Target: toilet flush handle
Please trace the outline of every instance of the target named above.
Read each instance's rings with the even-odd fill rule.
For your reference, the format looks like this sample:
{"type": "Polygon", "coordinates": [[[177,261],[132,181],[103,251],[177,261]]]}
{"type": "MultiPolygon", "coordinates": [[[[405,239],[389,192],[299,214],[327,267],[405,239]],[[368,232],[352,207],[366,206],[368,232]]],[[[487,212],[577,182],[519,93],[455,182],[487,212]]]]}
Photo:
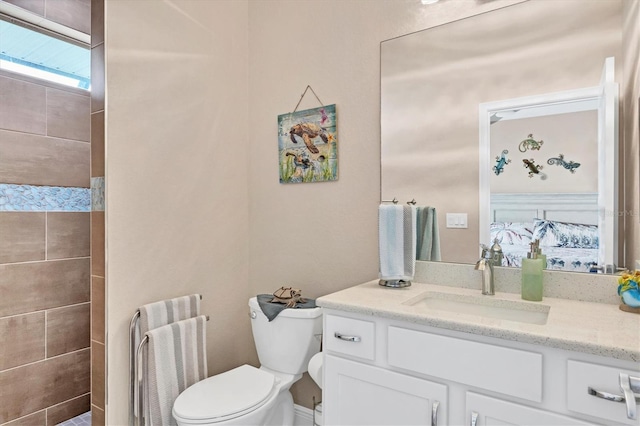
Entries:
{"type": "Polygon", "coordinates": [[[255,311],[251,310],[249,314],[249,315],[251,318],[252,319],[256,319],[257,317],[257,313],[255,311]]]}

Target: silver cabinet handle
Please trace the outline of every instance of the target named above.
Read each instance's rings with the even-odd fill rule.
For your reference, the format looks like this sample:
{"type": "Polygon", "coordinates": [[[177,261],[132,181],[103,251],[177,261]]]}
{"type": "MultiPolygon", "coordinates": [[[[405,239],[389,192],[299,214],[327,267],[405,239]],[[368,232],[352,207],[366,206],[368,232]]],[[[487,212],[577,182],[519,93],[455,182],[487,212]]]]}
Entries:
{"type": "Polygon", "coordinates": [[[635,419],[636,415],[636,404],[640,403],[640,395],[634,393],[634,391],[640,391],[640,379],[635,377],[628,376],[627,374],[621,373],[620,376],[620,385],[625,395],[619,395],[597,390],[591,387],[588,387],[587,391],[590,395],[610,401],[622,403],[625,403],[627,407],[627,415],[629,419],[635,419]],[[626,386],[628,389],[624,390],[626,386]]]}
{"type": "Polygon", "coordinates": [[[437,426],[438,420],[437,421],[438,413],[438,409],[440,404],[439,401],[435,401],[432,405],[431,422],[431,426],[437,426]]]}
{"type": "MultiPolygon", "coordinates": [[[[617,395],[618,394],[613,394],[606,392],[600,391],[588,386],[587,393],[593,396],[615,402],[626,402],[625,396],[617,395]]],[[[636,404],[640,403],[640,395],[634,393],[636,404]]],[[[631,389],[634,390],[634,388],[631,389]]]]}
{"type": "Polygon", "coordinates": [[[619,377],[620,383],[620,387],[624,394],[624,398],[626,403],[627,413],[627,417],[630,419],[636,419],[636,401],[635,396],[631,388],[631,380],[628,374],[620,373],[619,377]]]}
{"type": "Polygon", "coordinates": [[[335,332],[333,336],[341,340],[352,342],[360,342],[361,340],[362,339],[358,336],[352,336],[344,335],[338,332],[335,332]]]}
{"type": "Polygon", "coordinates": [[[478,415],[480,414],[476,413],[478,412],[472,411],[471,416],[471,421],[470,425],[472,426],[476,426],[477,425],[478,415]]]}
{"type": "Polygon", "coordinates": [[[593,396],[611,401],[618,402],[624,402],[625,400],[626,399],[622,396],[605,392],[599,391],[591,387],[588,387],[587,393],[593,396]]]}

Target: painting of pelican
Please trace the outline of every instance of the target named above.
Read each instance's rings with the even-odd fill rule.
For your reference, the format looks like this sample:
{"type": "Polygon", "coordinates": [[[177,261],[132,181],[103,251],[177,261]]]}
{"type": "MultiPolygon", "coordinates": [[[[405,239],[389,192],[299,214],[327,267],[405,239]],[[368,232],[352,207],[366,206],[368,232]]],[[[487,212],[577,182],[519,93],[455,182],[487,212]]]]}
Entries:
{"type": "Polygon", "coordinates": [[[281,183],[295,183],[333,181],[338,178],[337,155],[337,125],[335,104],[327,106],[284,114],[278,115],[278,138],[280,171],[279,176],[281,183]]]}

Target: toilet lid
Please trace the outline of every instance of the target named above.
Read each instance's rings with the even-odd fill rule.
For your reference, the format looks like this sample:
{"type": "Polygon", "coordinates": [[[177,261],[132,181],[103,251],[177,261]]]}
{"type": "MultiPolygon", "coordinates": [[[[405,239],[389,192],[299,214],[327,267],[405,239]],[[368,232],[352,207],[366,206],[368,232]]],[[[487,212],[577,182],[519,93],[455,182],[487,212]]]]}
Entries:
{"type": "Polygon", "coordinates": [[[229,416],[249,411],[260,405],[271,395],[276,383],[276,377],[272,374],[248,365],[243,365],[234,369],[208,378],[192,385],[179,395],[174,404],[173,411],[174,417],[190,420],[203,420],[229,416]]]}

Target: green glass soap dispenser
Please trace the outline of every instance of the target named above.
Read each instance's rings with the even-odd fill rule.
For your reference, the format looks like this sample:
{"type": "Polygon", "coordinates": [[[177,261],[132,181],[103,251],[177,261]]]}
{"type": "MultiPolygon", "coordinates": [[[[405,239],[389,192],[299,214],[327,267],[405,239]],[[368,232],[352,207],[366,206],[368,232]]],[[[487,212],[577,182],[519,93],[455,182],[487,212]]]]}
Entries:
{"type": "Polygon", "coordinates": [[[541,301],[543,296],[543,271],[544,267],[542,259],[538,257],[537,248],[538,244],[537,240],[530,244],[530,250],[527,254],[527,257],[522,259],[522,280],[521,295],[522,299],[530,301],[541,301]]]}

